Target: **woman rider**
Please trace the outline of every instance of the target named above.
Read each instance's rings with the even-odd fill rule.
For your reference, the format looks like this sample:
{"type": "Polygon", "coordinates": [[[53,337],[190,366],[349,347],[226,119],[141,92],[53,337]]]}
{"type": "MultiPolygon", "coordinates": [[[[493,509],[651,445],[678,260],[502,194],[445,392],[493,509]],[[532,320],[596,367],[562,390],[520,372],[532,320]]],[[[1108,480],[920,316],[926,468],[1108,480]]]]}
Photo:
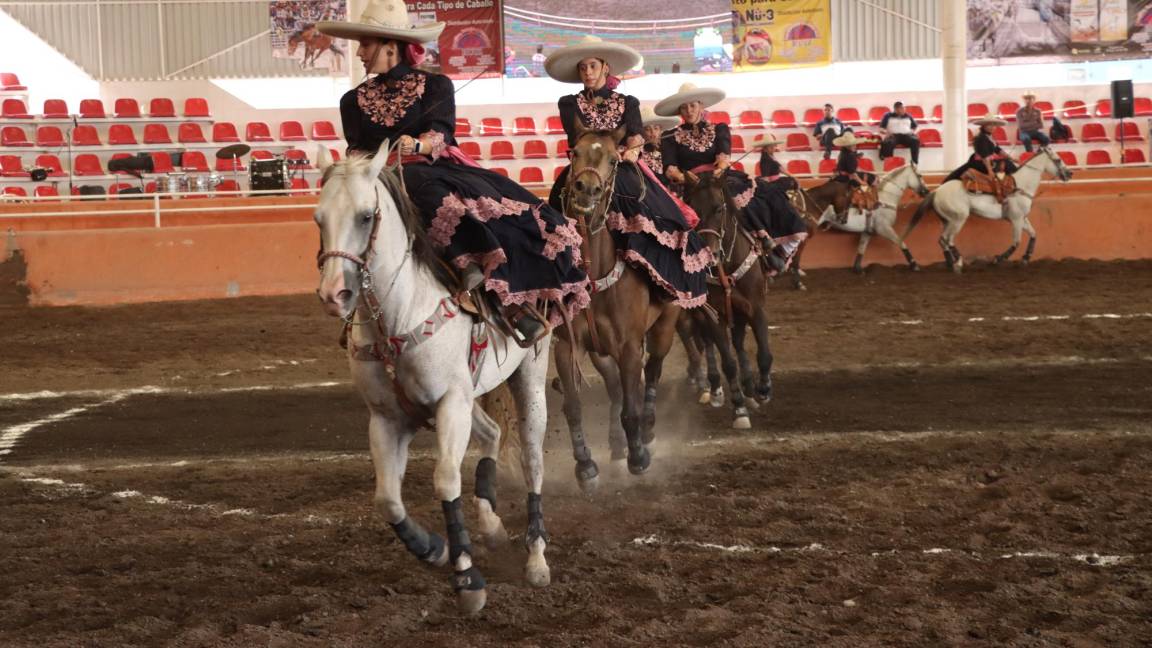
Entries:
{"type": "Polygon", "coordinates": [[[668,181],[664,174],[664,167],[661,149],[662,137],[668,130],[678,126],[680,122],[678,118],[657,116],[651,108],[642,108],[641,117],[643,127],[644,145],[639,159],[657,176],[663,185],[668,186],[668,181]]]}
{"type": "MultiPolygon", "coordinates": [[[[545,71],[556,81],[583,84],[582,92],[562,97],[557,104],[570,148],[577,146],[579,126],[596,131],[625,130],[617,149],[621,159],[608,209],[607,223],[622,258],[634,266],[643,268],[654,283],[683,307],[690,308],[705,304],[707,270],[712,260],[710,251],[693,228],[698,219],[692,210],[672,196],[649,169],[638,161],[643,145],[642,126],[638,99],[615,91],[620,80],[610,74],[614,71],[626,71],[640,63],[641,55],[630,47],[587,36],[582,42],[554,51],[545,62],[545,71]]],[[[556,180],[550,200],[555,208],[561,209],[570,166],[556,180]]]]}
{"type": "MultiPolygon", "coordinates": [[[[792,177],[784,173],[781,165],[774,155],[778,146],[784,142],[771,133],[757,135],[752,142],[753,149],[759,148],[761,152],[757,182],[757,196],[762,198],[768,203],[771,219],[767,232],[757,232],[757,236],[763,238],[771,232],[787,230],[786,224],[778,222],[778,215],[784,215],[790,223],[793,216],[803,224],[803,219],[792,203],[787,192],[799,189],[797,181],[792,177]]],[[[806,227],[804,233],[776,237],[772,237],[776,245],[775,251],[785,252],[789,260],[807,236],[806,227]]]]}
{"type": "Polygon", "coordinates": [[[767,188],[757,187],[747,174],[731,168],[731,132],[726,124],[713,124],[706,119],[705,108],[720,102],[725,96],[722,90],[698,87],[689,83],[683,85],[678,92],[659,102],[654,109],[658,115],[679,115],[683,123],[664,139],[662,147],[666,174],[671,182],[683,183],[688,173],[697,174],[709,171],[722,175],[735,205],[742,210],[748,229],[759,237],[767,252],[765,258],[775,272],[785,270],[790,257],[808,232],[801,217],[790,206],[776,204],[767,188]],[[778,241],[788,242],[788,247],[779,247],[778,241]]]}
{"type": "Polygon", "coordinates": [[[1013,174],[1017,168],[1012,159],[994,142],[994,131],[997,126],[1003,126],[1007,123],[993,115],[989,114],[973,123],[979,126],[979,130],[972,142],[974,152],[965,164],[954,170],[944,181],[958,180],[970,169],[983,173],[995,174],[1000,173],[1013,174]]]}
{"type": "Polygon", "coordinates": [[[863,182],[870,186],[875,182],[874,174],[859,171],[859,158],[856,148],[861,142],[853,132],[849,131],[833,140],[833,145],[841,149],[837,160],[836,171],[833,181],[848,183],[855,188],[861,187],[863,182]]]}
{"type": "Polygon", "coordinates": [[[370,77],[342,97],[340,106],[343,129],[350,153],[374,154],[385,139],[394,143],[401,160],[404,183],[412,201],[421,211],[433,246],[463,273],[466,288],[482,286],[498,300],[521,345],[530,346],[563,318],[561,307],[571,316],[589,302],[587,277],[574,259],[580,238],[568,220],[513,181],[476,165],[456,147],[454,86],[448,77],[413,68],[424,59],[422,43],[435,40],[444,27],[444,22],[412,26],[404,0],[372,0],[358,22],[323,21],[316,26],[322,33],[359,41],[358,55],[370,77]]]}

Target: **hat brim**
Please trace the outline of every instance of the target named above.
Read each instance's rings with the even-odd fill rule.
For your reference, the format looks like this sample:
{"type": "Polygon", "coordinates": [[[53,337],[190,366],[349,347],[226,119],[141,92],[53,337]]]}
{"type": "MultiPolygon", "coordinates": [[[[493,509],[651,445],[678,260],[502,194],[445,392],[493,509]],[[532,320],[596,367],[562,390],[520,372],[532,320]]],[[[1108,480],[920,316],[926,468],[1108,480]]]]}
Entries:
{"type": "Polygon", "coordinates": [[[653,116],[643,120],[642,124],[646,127],[654,125],[659,127],[663,130],[674,128],[680,125],[681,121],[678,117],[653,116]]]}
{"type": "Polygon", "coordinates": [[[978,125],[1006,126],[1008,122],[1006,120],[998,119],[980,119],[972,122],[973,124],[978,125]]]}
{"type": "Polygon", "coordinates": [[[776,145],[781,145],[785,143],[785,141],[772,139],[766,139],[762,140],[753,140],[752,145],[754,147],[760,147],[776,145]]]}
{"type": "Polygon", "coordinates": [[[317,30],[324,34],[343,39],[356,40],[367,37],[388,40],[396,40],[419,44],[436,41],[447,24],[443,22],[431,23],[419,25],[409,28],[392,28],[361,23],[341,21],[322,21],[316,24],[317,30]]]}
{"type": "Polygon", "coordinates": [[[847,136],[841,136],[836,138],[832,141],[833,146],[841,147],[857,145],[863,142],[854,136],[849,137],[847,136]]]}
{"type": "Polygon", "coordinates": [[[578,67],[579,62],[588,58],[596,58],[605,62],[613,75],[619,76],[636,67],[642,62],[643,58],[638,51],[626,45],[608,42],[598,42],[596,43],[581,43],[558,49],[547,57],[544,64],[546,73],[554,80],[567,83],[581,83],[578,67]]]}
{"type": "Polygon", "coordinates": [[[678,115],[680,106],[686,103],[698,101],[706,108],[719,103],[727,96],[723,90],[712,88],[697,88],[692,90],[677,93],[659,101],[653,109],[656,114],[662,116],[671,116],[678,115]]]}

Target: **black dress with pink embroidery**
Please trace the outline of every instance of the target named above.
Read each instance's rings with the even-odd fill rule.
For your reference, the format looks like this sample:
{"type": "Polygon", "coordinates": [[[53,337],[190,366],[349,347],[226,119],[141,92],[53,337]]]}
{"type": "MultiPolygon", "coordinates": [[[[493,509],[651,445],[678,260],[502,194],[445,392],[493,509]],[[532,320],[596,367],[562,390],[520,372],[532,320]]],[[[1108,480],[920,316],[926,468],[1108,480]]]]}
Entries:
{"type": "MultiPolygon", "coordinates": [[[[695,213],[676,199],[646,166],[623,161],[618,172],[607,215],[607,225],[612,234],[619,255],[632,266],[643,269],[655,285],[663,289],[670,298],[687,309],[703,305],[707,297],[707,272],[712,260],[711,252],[685,216],[685,210],[695,220],[695,213]]],[[[587,128],[599,131],[611,131],[624,126],[624,139],[643,132],[638,100],[605,87],[594,93],[583,92],[563,97],[557,103],[570,148],[575,146],[577,120],[587,128]]],[[[562,190],[567,182],[569,168],[565,168],[555,182],[550,199],[551,206],[562,210],[562,190]]]]}
{"type": "MultiPolygon", "coordinates": [[[[402,134],[417,138],[430,134],[434,144],[432,152],[404,160],[403,179],[412,200],[421,211],[433,245],[455,266],[462,269],[473,263],[484,270],[486,289],[497,295],[503,304],[563,305],[571,316],[589,303],[588,280],[578,262],[580,238],[573,223],[519,184],[492,171],[475,166],[456,146],[454,88],[450,79],[400,64],[343,95],[341,102],[341,118],[349,152],[373,155],[385,139],[396,141],[402,134]]],[[[549,318],[556,325],[563,318],[557,307],[548,308],[549,318]]]]}

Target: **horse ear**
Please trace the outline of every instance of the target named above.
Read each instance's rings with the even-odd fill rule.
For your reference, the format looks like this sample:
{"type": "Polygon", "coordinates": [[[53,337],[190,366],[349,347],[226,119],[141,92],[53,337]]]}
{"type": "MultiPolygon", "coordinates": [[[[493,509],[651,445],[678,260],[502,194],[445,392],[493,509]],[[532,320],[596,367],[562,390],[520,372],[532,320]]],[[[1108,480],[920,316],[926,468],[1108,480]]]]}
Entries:
{"type": "Polygon", "coordinates": [[[322,144],[318,144],[317,159],[318,168],[322,174],[326,172],[328,168],[332,166],[334,163],[330,153],[326,146],[322,144]]]}
{"type": "Polygon", "coordinates": [[[370,167],[370,177],[378,177],[386,165],[388,158],[392,142],[386,138],[381,144],[371,162],[370,167]]]}

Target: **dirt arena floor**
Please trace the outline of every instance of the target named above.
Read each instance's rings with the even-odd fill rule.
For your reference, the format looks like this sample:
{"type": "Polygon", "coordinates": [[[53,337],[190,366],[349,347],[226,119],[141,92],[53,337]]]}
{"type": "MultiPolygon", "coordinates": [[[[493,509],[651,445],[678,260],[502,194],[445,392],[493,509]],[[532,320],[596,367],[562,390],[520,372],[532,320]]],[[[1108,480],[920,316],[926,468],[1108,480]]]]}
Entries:
{"type": "MultiPolygon", "coordinates": [[[[1152,263],[1061,262],[1002,268],[972,267],[965,275],[873,268],[861,278],[844,271],[812,272],[807,293],[773,292],[776,399],[754,415],[753,431],[729,430],[729,411],[695,404],[678,351],[665,372],[652,472],[635,478],[608,464],[601,390],[589,389],[586,410],[604,475],[598,494],[586,498],[575,487],[566,428],[552,403],[544,500],[553,583],[539,591],[523,582],[524,487],[512,472],[501,475],[499,510],[514,538],[511,547],[477,554],[490,585],[488,608],[477,618],[457,617],[447,573],[417,565],[372,509],[365,408],[352,391],[335,326],[310,296],[124,306],[118,308],[0,309],[0,459],[0,646],[230,646],[938,646],[1119,647],[1152,645],[1152,263]]],[[[431,490],[432,436],[417,439],[404,493],[412,516],[438,531],[442,520],[431,490]]],[[[464,465],[469,493],[475,457],[464,465]]]]}

